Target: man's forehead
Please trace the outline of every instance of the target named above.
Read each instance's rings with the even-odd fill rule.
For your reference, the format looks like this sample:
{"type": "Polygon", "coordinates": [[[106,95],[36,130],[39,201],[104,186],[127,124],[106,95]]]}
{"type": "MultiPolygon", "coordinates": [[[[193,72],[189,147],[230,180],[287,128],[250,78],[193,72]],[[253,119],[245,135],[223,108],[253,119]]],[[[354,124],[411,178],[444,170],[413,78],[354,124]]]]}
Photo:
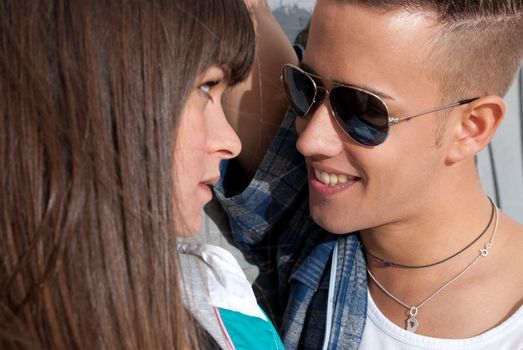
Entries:
{"type": "Polygon", "coordinates": [[[398,8],[398,9],[385,10],[375,7],[361,5],[356,3],[337,0],[319,0],[313,13],[309,36],[309,39],[316,40],[316,47],[327,50],[324,55],[337,49],[344,48],[351,50],[349,44],[358,44],[362,47],[367,48],[377,45],[384,50],[402,49],[406,50],[413,49],[426,51],[430,50],[434,38],[441,34],[442,25],[435,20],[435,13],[431,12],[417,11],[398,8]]]}
{"type": "Polygon", "coordinates": [[[304,61],[318,75],[324,78],[373,91],[382,97],[389,96],[395,98],[410,95],[420,88],[432,90],[434,82],[426,79],[426,67],[430,65],[431,39],[436,31],[433,19],[423,14],[405,10],[385,11],[366,6],[352,4],[334,0],[319,0],[313,15],[304,61]]]}
{"type": "MultiPolygon", "coordinates": [[[[327,24],[332,24],[338,20],[343,20],[347,13],[352,11],[361,10],[373,14],[375,19],[381,18],[391,23],[390,30],[397,30],[400,28],[407,30],[417,27],[421,24],[427,26],[434,27],[438,27],[442,24],[438,20],[438,14],[432,9],[417,7],[389,6],[371,5],[359,1],[340,0],[318,0],[312,15],[313,20],[327,24]],[[405,23],[410,23],[410,26],[405,26],[405,23]],[[328,12],[329,16],[325,16],[328,12]]],[[[371,30],[375,23],[367,23],[366,29],[371,30]]]]}

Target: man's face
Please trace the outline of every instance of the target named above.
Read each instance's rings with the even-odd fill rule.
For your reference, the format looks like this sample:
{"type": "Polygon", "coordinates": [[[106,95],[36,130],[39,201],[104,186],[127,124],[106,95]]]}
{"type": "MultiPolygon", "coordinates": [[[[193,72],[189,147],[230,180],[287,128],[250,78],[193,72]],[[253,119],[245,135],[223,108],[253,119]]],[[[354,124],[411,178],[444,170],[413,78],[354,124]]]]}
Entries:
{"type": "MultiPolygon", "coordinates": [[[[296,147],[306,158],[309,174],[310,204],[311,215],[318,224],[333,233],[343,233],[413,220],[425,220],[417,214],[425,210],[445,187],[445,140],[440,148],[435,146],[436,130],[441,114],[434,113],[399,124],[390,128],[388,137],[384,143],[372,148],[366,148],[356,143],[345,134],[332,118],[327,98],[308,119],[298,118],[296,124],[300,136],[296,147]],[[327,177],[338,184],[333,186],[325,184],[327,177]]],[[[436,22],[422,15],[404,12],[390,12],[354,5],[349,5],[333,0],[319,0],[314,13],[306,51],[303,61],[304,65],[323,78],[373,91],[383,97],[392,116],[403,116],[429,109],[441,103],[438,87],[435,82],[428,79],[424,70],[429,63],[425,57],[430,48],[428,44],[435,30],[436,22]]]]}

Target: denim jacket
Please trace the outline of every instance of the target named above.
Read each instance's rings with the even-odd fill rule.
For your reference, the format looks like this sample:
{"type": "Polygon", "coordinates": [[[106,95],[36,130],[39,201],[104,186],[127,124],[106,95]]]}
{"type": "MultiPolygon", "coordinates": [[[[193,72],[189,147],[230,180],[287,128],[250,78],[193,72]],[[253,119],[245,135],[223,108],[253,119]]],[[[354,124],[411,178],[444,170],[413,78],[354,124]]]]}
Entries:
{"type": "Polygon", "coordinates": [[[295,148],[297,137],[294,125],[295,115],[289,111],[283,122],[254,178],[245,190],[240,193],[232,193],[226,184],[230,182],[231,177],[225,173],[222,182],[215,187],[216,195],[229,218],[231,238],[249,261],[260,267],[261,278],[265,284],[263,296],[273,300],[268,302],[266,311],[278,326],[286,349],[321,349],[324,339],[332,252],[336,242],[338,246],[334,287],[332,320],[327,349],[357,349],[361,340],[365,323],[367,303],[367,279],[365,262],[357,234],[335,235],[327,232],[314,223],[309,215],[307,175],[304,159],[295,148]]]}

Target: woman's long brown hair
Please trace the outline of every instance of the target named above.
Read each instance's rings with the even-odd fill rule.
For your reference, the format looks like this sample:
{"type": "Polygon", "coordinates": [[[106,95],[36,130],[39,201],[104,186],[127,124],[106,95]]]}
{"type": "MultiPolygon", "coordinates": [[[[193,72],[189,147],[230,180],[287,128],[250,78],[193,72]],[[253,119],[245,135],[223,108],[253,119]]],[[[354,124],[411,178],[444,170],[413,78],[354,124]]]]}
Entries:
{"type": "Polygon", "coordinates": [[[212,64],[219,64],[227,69],[230,85],[242,80],[250,68],[254,53],[254,34],[249,16],[242,0],[0,0],[0,348],[55,349],[181,349],[198,347],[196,332],[181,303],[175,231],[181,223],[175,212],[172,168],[178,117],[198,73],[212,64]]]}

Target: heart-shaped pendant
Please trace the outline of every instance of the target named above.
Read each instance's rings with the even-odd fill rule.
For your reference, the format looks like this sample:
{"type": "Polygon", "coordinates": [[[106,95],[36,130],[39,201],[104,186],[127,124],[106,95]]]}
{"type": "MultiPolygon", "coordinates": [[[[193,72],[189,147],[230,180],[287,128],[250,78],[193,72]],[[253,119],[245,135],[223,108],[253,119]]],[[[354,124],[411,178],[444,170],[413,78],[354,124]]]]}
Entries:
{"type": "Polygon", "coordinates": [[[415,333],[419,325],[419,323],[417,319],[413,316],[406,321],[406,330],[410,332],[415,333]]]}

